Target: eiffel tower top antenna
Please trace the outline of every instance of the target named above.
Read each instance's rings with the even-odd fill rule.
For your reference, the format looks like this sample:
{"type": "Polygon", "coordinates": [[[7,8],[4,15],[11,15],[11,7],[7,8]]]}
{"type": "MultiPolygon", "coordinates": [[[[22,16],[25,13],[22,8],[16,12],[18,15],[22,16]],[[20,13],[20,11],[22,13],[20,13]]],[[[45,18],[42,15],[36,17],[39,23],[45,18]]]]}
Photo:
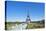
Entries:
{"type": "Polygon", "coordinates": [[[27,13],[27,17],[31,16],[29,14],[29,9],[28,7],[27,13]]]}

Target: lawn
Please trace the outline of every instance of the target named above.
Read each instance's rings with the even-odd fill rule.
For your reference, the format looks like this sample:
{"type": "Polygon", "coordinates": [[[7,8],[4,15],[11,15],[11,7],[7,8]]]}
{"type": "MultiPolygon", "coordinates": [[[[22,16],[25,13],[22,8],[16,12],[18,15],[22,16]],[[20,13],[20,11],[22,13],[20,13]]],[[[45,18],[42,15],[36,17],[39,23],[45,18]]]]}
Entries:
{"type": "Polygon", "coordinates": [[[44,28],[44,24],[36,23],[30,23],[29,25],[28,23],[26,29],[33,29],[40,28],[44,28]]]}

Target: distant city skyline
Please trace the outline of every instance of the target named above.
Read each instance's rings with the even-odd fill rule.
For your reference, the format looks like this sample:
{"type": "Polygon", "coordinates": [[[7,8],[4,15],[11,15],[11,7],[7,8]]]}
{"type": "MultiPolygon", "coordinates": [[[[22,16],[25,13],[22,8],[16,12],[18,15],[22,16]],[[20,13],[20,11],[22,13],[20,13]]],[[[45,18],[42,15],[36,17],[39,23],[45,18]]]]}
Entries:
{"type": "Polygon", "coordinates": [[[31,21],[36,21],[44,19],[44,3],[40,3],[30,2],[25,2],[13,1],[7,1],[7,11],[6,9],[7,13],[6,12],[7,16],[7,21],[10,22],[22,21],[26,21],[27,15],[27,10],[29,10],[30,17],[31,21]]]}

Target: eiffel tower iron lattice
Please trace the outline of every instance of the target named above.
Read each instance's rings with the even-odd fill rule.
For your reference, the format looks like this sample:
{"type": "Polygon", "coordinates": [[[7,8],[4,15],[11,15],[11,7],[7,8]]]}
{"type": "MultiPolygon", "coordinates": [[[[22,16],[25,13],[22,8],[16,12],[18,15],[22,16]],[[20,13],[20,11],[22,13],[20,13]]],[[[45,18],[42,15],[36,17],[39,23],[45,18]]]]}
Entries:
{"type": "Polygon", "coordinates": [[[27,14],[26,23],[30,23],[31,21],[29,13],[29,10],[25,9],[27,10],[27,14]]]}

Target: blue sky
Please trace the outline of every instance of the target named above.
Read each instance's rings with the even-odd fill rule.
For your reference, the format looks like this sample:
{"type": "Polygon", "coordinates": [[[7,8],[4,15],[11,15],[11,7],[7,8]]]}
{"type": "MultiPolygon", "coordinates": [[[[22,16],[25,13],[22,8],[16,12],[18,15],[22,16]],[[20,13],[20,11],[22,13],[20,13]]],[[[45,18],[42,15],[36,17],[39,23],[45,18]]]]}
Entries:
{"type": "Polygon", "coordinates": [[[27,15],[27,10],[29,10],[30,17],[31,21],[36,21],[44,19],[44,3],[40,3],[30,2],[25,2],[13,1],[8,1],[7,4],[7,11],[6,9],[7,13],[7,21],[10,22],[20,21],[20,22],[22,21],[26,21],[27,15]]]}

